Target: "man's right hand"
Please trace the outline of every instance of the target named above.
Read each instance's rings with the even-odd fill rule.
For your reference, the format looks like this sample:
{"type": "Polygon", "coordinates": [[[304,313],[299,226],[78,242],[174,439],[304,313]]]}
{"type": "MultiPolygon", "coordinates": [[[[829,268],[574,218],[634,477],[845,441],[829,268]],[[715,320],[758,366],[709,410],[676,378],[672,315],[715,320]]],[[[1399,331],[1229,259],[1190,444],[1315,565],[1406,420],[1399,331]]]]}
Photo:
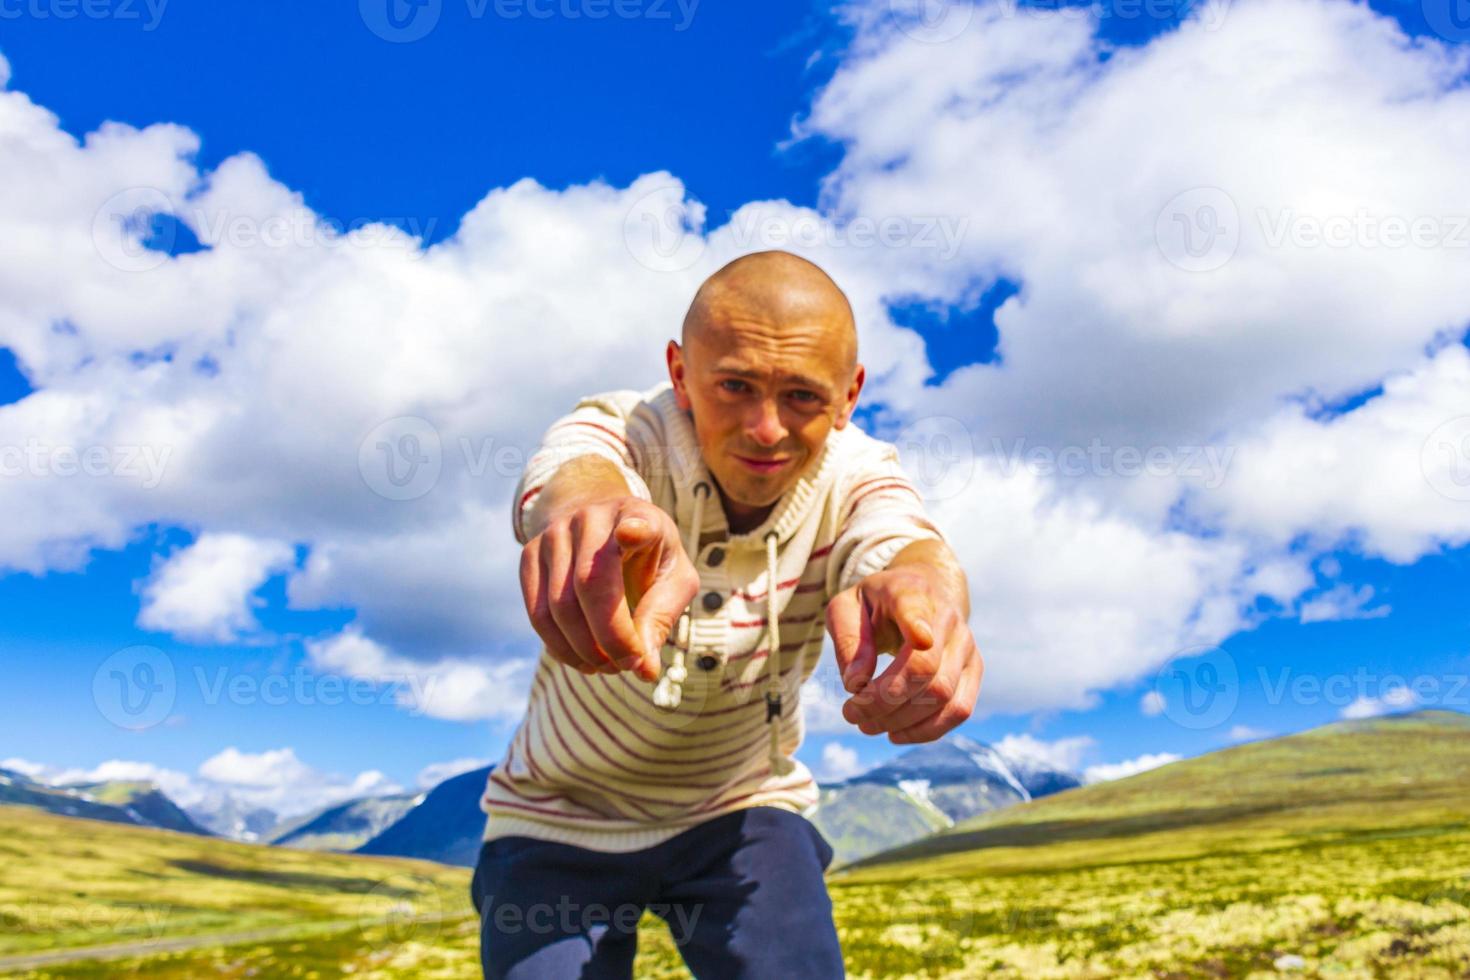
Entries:
{"type": "Polygon", "coordinates": [[[698,575],[679,538],[677,526],[667,513],[647,501],[632,496],[578,506],[552,518],[541,532],[526,543],[521,557],[520,578],[528,616],[551,657],[585,673],[613,673],[632,668],[645,680],[656,681],[661,671],[660,650],[677,620],[699,589],[698,575]]]}

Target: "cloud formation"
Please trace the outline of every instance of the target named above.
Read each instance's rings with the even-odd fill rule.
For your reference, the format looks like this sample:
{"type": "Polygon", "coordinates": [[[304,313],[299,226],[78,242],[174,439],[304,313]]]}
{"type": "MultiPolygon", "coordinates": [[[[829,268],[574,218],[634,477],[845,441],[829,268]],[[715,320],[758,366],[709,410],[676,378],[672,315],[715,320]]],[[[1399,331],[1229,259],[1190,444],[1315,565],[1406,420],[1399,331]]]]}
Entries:
{"type": "MultiPolygon", "coordinates": [[[[1462,344],[1470,288],[1453,205],[1465,197],[1470,101],[1462,85],[1470,52],[1405,35],[1364,5],[1326,0],[1243,0],[1133,48],[1107,49],[1087,19],[975,5],[940,46],[866,4],[850,8],[856,36],[795,130],[841,143],[818,210],[756,200],[716,228],[676,175],[653,172],[622,188],[596,182],[553,191],[529,179],[492,191],[437,245],[385,224],[334,229],[248,153],[201,171],[197,136],[182,127],[108,125],[78,141],[20,91],[0,91],[0,235],[19,246],[0,268],[0,343],[14,350],[35,392],[0,409],[1,501],[0,567],[37,573],[82,567],[91,548],[121,548],[151,525],[185,528],[194,538],[143,583],[139,624],[197,640],[249,639],[258,629],[258,587],[282,575],[292,609],[351,608],[354,622],[306,646],[316,668],[371,678],[416,671],[442,678],[433,697],[404,707],[457,720],[516,717],[537,644],[520,605],[508,494],[542,430],[584,393],[657,382],[662,352],[699,280],[732,256],[783,246],[818,260],[850,292],[879,435],[899,443],[972,578],[975,634],[988,663],[980,713],[1090,707],[1099,692],[1137,681],[1179,650],[1219,642],[1309,593],[1302,618],[1363,611],[1312,559],[1340,547],[1402,563],[1470,540],[1470,358],[1462,344]],[[916,300],[964,311],[1001,276],[1021,287],[997,312],[998,357],[955,370],[938,386],[921,336],[894,323],[890,306],[916,300]],[[155,251],[155,211],[175,215],[206,247],[184,255],[155,251]]],[[[840,730],[820,704],[808,713],[810,731],[840,730]]]]}

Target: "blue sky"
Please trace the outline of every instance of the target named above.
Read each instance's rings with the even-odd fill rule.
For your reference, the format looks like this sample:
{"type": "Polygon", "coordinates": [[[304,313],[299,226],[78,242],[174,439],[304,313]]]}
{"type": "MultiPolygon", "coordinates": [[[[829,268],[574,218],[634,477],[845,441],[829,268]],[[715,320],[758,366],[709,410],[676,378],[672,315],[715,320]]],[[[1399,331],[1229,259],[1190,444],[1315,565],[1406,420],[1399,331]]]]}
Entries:
{"type": "MultiPolygon", "coordinates": [[[[379,220],[424,233],[425,244],[453,239],[462,219],[489,192],[528,176],[555,192],[598,180],[622,189],[644,174],[667,170],[707,209],[706,228],[717,228],[749,202],[784,201],[798,208],[824,207],[823,180],[857,156],[844,150],[841,125],[791,141],[792,125],[849,60],[853,31],[820,6],[764,2],[639,5],[637,17],[495,16],[461,0],[443,0],[438,24],[423,40],[391,44],[369,30],[358,4],[214,3],[172,0],[150,30],[150,16],[61,19],[45,4],[0,20],[0,52],[11,66],[10,87],[57,114],[61,128],[79,139],[108,121],[181,124],[200,136],[196,167],[206,173],[238,153],[258,154],[273,180],[299,193],[313,212],[343,222],[379,220]]],[[[511,724],[422,717],[390,703],[322,705],[297,696],[269,705],[260,694],[211,698],[208,685],[224,671],[247,691],[268,677],[301,679],[321,700],[321,673],[310,666],[302,642],[344,629],[358,614],[351,606],[288,609],[285,573],[272,573],[251,602],[258,625],[239,642],[196,642],[138,625],[142,585],[201,529],[166,523],[141,524],[125,547],[96,549],[83,569],[0,575],[0,641],[7,667],[3,755],[85,770],[109,759],[135,759],[187,773],[229,746],[251,754],[288,746],[316,770],[347,775],[372,767],[405,786],[431,762],[499,755],[511,724]],[[100,662],[134,643],[165,649],[177,674],[177,698],[170,720],[138,732],[122,730],[97,711],[92,683],[100,662]]],[[[1296,731],[1384,701],[1384,677],[1433,678],[1445,693],[1420,700],[1464,709],[1470,698],[1455,679],[1470,672],[1465,589],[1467,552],[1454,530],[1394,556],[1347,521],[1347,533],[1288,535],[1274,556],[1294,555],[1315,579],[1280,605],[1248,603],[1259,623],[1218,639],[1241,678],[1230,717],[1203,730],[1181,722],[1177,706],[1151,714],[1140,707],[1166,657],[1089,689],[1087,703],[1010,709],[981,695],[987,713],[962,729],[986,741],[1024,732],[1047,743],[1086,738],[1069,756],[1082,765],[1122,761],[1153,753],[1196,754],[1248,736],[1296,731]],[[1285,670],[1308,678],[1367,672],[1348,698],[1274,697],[1262,680],[1285,670]],[[1302,622],[1302,604],[1339,584],[1373,590],[1361,604],[1324,621],[1302,622]]],[[[936,389],[968,365],[1006,366],[1007,336],[994,317],[1001,304],[1042,295],[1018,252],[1016,269],[978,266],[964,287],[884,294],[893,332],[915,331],[932,372],[921,384],[936,389]]],[[[816,769],[829,765],[821,750],[839,742],[869,765],[897,751],[882,739],[819,732],[810,736],[802,757],[816,769]]],[[[1098,31],[1102,40],[1147,48],[1175,22],[1108,17],[1098,31]]],[[[12,355],[0,350],[0,404],[18,403],[32,392],[12,355]]],[[[1438,41],[1420,4],[1377,4],[1412,34],[1438,41]]],[[[651,346],[641,376],[607,386],[645,385],[660,372],[661,347],[651,346]]],[[[1322,389],[1312,382],[1275,393],[1273,407],[1322,389]]],[[[1383,360],[1383,375],[1414,369],[1411,360],[1383,360]]],[[[1037,421],[1038,440],[1065,437],[1037,421]]],[[[922,157],[897,154],[894,173],[922,157]]],[[[846,171],[858,185],[879,171],[846,171]]],[[[1294,486],[1277,482],[1272,492],[1289,498],[1294,486]]],[[[296,540],[296,566],[309,549],[296,540]]],[[[1463,347],[1464,318],[1452,342],[1463,347]]]]}

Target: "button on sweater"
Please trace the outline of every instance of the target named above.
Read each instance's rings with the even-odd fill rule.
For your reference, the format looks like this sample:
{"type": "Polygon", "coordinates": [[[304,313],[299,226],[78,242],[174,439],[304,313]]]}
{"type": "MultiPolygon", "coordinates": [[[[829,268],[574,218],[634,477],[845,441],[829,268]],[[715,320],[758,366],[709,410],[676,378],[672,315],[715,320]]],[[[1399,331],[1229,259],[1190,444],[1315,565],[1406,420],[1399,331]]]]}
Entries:
{"type": "Polygon", "coordinates": [[[487,815],[484,838],[520,835],[618,853],[650,847],[710,818],[753,805],[779,806],[809,817],[815,813],[819,791],[808,767],[791,758],[805,737],[799,695],[824,650],[826,604],[832,597],[886,566],[904,547],[918,540],[943,540],[891,444],[872,438],[852,423],[831,432],[820,454],[775,505],[762,525],[744,534],[731,533],[689,415],[678,406],[668,381],[645,391],[626,389],[587,396],[552,425],[521,476],[511,508],[515,538],[523,546],[539,493],[560,465],[579,455],[600,455],[619,467],[632,493],[671,514],[700,579],[700,589],[662,649],[660,679],[650,683],[629,672],[583,675],[540,651],[527,709],[490,776],[480,804],[487,815]]]}

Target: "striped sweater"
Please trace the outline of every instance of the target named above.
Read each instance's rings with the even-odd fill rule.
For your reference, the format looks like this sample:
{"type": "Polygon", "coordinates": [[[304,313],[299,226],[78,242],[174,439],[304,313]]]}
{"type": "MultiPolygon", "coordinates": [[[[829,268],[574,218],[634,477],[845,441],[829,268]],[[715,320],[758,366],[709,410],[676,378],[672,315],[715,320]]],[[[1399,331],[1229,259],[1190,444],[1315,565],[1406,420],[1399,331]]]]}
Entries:
{"type": "Polygon", "coordinates": [[[819,795],[808,767],[791,759],[804,737],[798,691],[815,669],[825,641],[825,606],[831,597],[886,566],[899,551],[914,541],[941,538],[891,444],[869,437],[853,423],[831,432],[820,455],[778,502],[760,528],[732,535],[700,453],[692,419],[678,405],[668,381],[646,391],[621,390],[588,396],[552,425],[521,476],[511,508],[516,540],[527,543],[526,519],[555,468],[574,456],[597,454],[618,465],[632,492],[673,516],[701,579],[686,631],[676,630],[661,652],[666,675],[678,661],[688,669],[675,709],[654,705],[655,685],[630,672],[586,675],[556,662],[542,647],[525,715],[490,776],[480,804],[487,815],[484,838],[520,835],[618,853],[650,847],[706,820],[748,806],[773,804],[811,817],[819,795]],[[779,621],[777,649],[771,650],[772,611],[779,621]],[[692,524],[696,511],[703,511],[697,541],[692,524]],[[780,695],[768,708],[768,683],[780,695]]]}

